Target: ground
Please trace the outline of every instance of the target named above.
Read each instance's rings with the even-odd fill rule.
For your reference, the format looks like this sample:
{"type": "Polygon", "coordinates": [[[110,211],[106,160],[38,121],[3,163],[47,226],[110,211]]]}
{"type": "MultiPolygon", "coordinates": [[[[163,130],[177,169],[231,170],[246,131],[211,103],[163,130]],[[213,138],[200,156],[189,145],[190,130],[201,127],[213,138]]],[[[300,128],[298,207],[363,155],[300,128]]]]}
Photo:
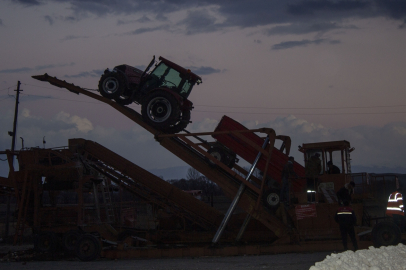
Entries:
{"type": "MultiPolygon", "coordinates": [[[[33,270],[48,269],[46,270],[56,269],[60,270],[83,269],[89,270],[104,269],[125,270],[123,269],[152,270],[181,270],[185,269],[190,270],[207,270],[246,269],[268,269],[279,270],[283,269],[294,270],[307,270],[316,262],[324,260],[326,256],[331,252],[317,252],[315,253],[300,253],[272,255],[250,256],[218,257],[182,258],[152,259],[114,260],[101,259],[93,262],[82,262],[76,259],[52,261],[0,262],[0,268],[3,270],[14,270],[18,269],[33,270]]],[[[0,246],[1,253],[9,252],[9,248],[4,246],[0,246]]],[[[16,249],[12,251],[25,248],[23,247],[16,249]]]]}

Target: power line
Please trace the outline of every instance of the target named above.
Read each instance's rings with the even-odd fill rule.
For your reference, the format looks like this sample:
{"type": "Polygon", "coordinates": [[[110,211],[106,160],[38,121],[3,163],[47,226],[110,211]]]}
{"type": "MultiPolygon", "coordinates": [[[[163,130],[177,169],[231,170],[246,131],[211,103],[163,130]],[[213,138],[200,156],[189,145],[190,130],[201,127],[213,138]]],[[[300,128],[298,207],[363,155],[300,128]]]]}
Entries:
{"type": "Polygon", "coordinates": [[[14,86],[10,86],[8,87],[0,90],[1,91],[8,90],[14,86]]]}
{"type": "MultiPolygon", "coordinates": [[[[293,113],[296,115],[356,115],[354,114],[360,115],[365,114],[363,115],[378,114],[406,114],[406,110],[405,112],[391,112],[371,113],[293,113]]],[[[227,112],[209,111],[205,111],[195,110],[195,112],[215,113],[222,114],[229,113],[229,114],[233,113],[238,114],[253,114],[272,115],[280,115],[283,113],[265,113],[245,112],[227,112]]]]}
{"type": "Polygon", "coordinates": [[[331,107],[327,108],[321,107],[311,107],[313,108],[305,107],[298,107],[294,108],[290,107],[254,107],[234,106],[229,106],[209,105],[196,105],[194,106],[205,107],[216,107],[227,108],[248,109],[275,109],[282,110],[280,109],[299,110],[312,110],[316,109],[320,110],[324,110],[345,109],[356,109],[377,108],[385,108],[402,107],[406,107],[406,105],[398,105],[382,106],[378,105],[374,106],[351,106],[345,107],[347,106],[341,107],[331,107]]]}

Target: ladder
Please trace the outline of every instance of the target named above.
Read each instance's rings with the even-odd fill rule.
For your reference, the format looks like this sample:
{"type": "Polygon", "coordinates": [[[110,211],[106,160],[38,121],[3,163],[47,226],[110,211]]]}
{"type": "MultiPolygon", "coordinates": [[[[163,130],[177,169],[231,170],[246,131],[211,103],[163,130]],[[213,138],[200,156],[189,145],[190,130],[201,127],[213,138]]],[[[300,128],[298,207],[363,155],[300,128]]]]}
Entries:
{"type": "Polygon", "coordinates": [[[107,220],[108,223],[114,223],[115,221],[115,217],[110,190],[110,185],[109,180],[106,179],[106,177],[103,177],[103,180],[101,184],[101,190],[105,208],[107,220]]]}

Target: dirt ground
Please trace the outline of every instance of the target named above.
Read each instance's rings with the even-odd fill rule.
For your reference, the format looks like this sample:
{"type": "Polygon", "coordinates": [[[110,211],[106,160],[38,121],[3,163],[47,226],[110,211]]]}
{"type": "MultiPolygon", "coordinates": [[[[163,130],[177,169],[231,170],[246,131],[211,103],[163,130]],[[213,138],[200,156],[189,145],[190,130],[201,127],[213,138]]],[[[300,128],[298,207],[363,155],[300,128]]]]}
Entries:
{"type": "MultiPolygon", "coordinates": [[[[279,270],[283,269],[294,270],[307,270],[316,262],[324,260],[326,256],[331,252],[318,252],[316,253],[306,253],[284,254],[272,255],[250,256],[218,257],[178,258],[156,259],[113,260],[102,259],[92,262],[82,262],[76,259],[68,259],[53,261],[0,262],[0,269],[5,270],[15,270],[20,269],[29,270],[56,269],[61,270],[82,269],[91,270],[106,269],[122,270],[126,269],[149,270],[205,270],[248,269],[272,269],[279,270]]],[[[9,246],[0,246],[0,253],[6,253],[11,250],[9,246]]],[[[27,246],[15,247],[11,251],[15,252],[33,247],[27,246]]]]}

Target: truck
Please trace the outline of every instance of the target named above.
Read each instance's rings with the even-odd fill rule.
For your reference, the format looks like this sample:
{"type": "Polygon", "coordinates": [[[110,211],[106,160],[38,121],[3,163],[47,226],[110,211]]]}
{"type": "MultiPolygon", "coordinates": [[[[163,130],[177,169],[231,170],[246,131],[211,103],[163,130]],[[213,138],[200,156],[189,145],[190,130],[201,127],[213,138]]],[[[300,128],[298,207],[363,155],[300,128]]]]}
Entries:
{"type": "Polygon", "coordinates": [[[201,77],[186,69],[170,61],[163,57],[159,57],[157,64],[154,56],[147,68],[143,71],[135,67],[124,64],[116,66],[112,70],[106,69],[99,80],[98,86],[98,90],[103,97],[114,100],[121,105],[128,105],[132,103],[141,104],[141,113],[145,122],[167,133],[176,133],[186,128],[190,121],[193,104],[188,98],[195,84],[199,85],[202,81],[201,77]],[[148,71],[154,66],[151,72],[148,71]]]}

